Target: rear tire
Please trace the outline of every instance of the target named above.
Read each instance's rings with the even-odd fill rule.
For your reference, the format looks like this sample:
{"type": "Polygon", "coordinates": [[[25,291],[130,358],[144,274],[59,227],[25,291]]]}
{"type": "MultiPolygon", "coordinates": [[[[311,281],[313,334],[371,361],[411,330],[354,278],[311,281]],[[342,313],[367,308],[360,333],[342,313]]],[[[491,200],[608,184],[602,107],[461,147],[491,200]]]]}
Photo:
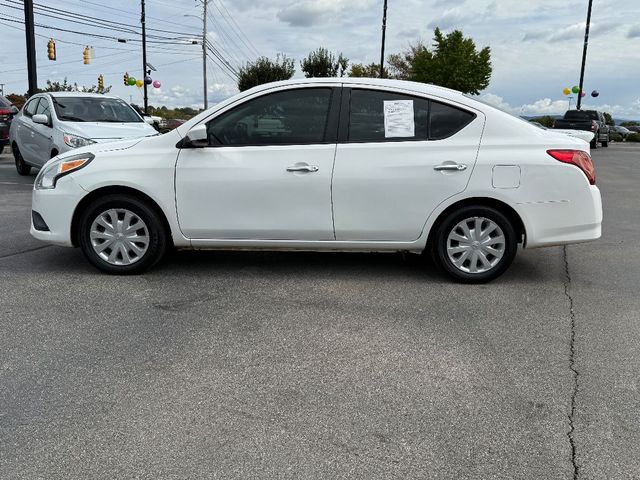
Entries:
{"type": "Polygon", "coordinates": [[[24,160],[16,144],[12,148],[14,157],[16,169],[19,175],[24,176],[28,176],[31,172],[31,168],[24,160]]]}
{"type": "Polygon", "coordinates": [[[590,148],[593,149],[597,149],[598,147],[597,139],[595,139],[590,142],[590,148]]]}
{"type": "Polygon", "coordinates": [[[495,279],[504,273],[513,261],[517,250],[517,234],[512,224],[506,216],[494,208],[481,206],[468,206],[449,214],[438,226],[432,244],[432,255],[436,264],[453,279],[462,283],[485,283],[495,279]]]}
{"type": "Polygon", "coordinates": [[[601,141],[601,145],[603,148],[607,148],[609,146],[609,142],[607,141],[603,141],[602,143],[601,141]]]}
{"type": "Polygon", "coordinates": [[[111,194],[95,200],[82,212],[79,223],[79,244],[88,261],[105,273],[125,275],[142,273],[157,264],[163,257],[167,249],[168,235],[161,217],[148,203],[130,195],[111,194]]]}

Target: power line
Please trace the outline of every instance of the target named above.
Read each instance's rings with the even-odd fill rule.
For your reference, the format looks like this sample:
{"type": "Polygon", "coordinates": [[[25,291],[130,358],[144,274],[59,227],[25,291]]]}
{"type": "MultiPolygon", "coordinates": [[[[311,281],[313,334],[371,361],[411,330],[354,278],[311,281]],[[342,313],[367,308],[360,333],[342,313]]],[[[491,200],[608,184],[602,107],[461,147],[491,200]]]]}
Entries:
{"type": "Polygon", "coordinates": [[[247,41],[249,45],[246,45],[252,48],[254,52],[259,58],[260,54],[255,46],[247,36],[240,26],[238,24],[226,6],[223,2],[223,0],[217,0],[223,8],[231,20],[235,25],[240,33],[247,41]]]}

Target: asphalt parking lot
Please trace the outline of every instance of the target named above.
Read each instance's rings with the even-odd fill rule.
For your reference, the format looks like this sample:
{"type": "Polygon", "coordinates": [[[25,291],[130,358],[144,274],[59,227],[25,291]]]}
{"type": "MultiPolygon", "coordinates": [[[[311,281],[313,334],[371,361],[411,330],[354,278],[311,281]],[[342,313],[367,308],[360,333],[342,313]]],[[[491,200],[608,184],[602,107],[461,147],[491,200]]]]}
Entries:
{"type": "Polygon", "coordinates": [[[520,252],[509,272],[490,285],[466,286],[451,283],[413,256],[348,254],[186,252],[177,254],[143,277],[115,277],[98,274],[76,250],[43,245],[28,235],[32,178],[18,177],[9,154],[0,155],[0,479],[71,478],[231,478],[628,479],[640,477],[640,146],[617,144],[593,152],[604,203],[604,237],[596,243],[520,252]]]}

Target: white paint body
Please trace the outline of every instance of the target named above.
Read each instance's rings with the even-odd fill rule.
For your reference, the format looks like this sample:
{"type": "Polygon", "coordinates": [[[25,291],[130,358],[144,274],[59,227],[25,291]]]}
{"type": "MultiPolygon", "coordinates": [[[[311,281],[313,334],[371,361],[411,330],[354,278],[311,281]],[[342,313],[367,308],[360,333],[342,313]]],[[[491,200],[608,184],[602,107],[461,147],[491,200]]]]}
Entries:
{"type": "Polygon", "coordinates": [[[458,202],[470,199],[490,199],[502,202],[517,212],[525,228],[525,247],[537,247],[594,240],[600,237],[602,216],[600,193],[579,168],[557,161],[547,154],[548,149],[590,150],[584,141],[541,129],[452,90],[411,82],[365,79],[304,79],[263,85],[226,100],[165,135],[117,143],[92,145],[73,152],[90,151],[96,158],[83,169],[61,178],[54,190],[33,190],[33,209],[41,214],[51,231],[30,230],[34,237],[59,245],[72,246],[72,218],[82,198],[101,188],[116,186],[132,188],[152,198],[166,217],[174,244],[179,248],[219,248],[398,251],[420,252],[425,248],[431,228],[443,211],[458,202]],[[176,148],[176,144],[192,129],[246,100],[283,89],[343,85],[355,88],[371,88],[425,97],[473,111],[477,117],[458,133],[442,141],[306,145],[299,146],[176,148]],[[287,172],[286,168],[297,163],[318,166],[316,173],[287,172]],[[467,165],[463,172],[435,171],[433,166],[451,163],[467,165]]]}

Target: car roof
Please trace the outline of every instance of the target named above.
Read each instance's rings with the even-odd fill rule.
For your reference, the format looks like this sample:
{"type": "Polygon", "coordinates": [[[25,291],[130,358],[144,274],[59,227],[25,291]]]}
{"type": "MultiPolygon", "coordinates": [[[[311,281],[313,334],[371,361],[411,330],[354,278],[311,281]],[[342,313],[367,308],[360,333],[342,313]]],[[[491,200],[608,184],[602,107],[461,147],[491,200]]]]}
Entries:
{"type": "Polygon", "coordinates": [[[119,97],[101,94],[97,93],[75,92],[43,92],[43,94],[49,95],[53,97],[73,97],[96,98],[104,98],[119,99],[119,97]]]}

